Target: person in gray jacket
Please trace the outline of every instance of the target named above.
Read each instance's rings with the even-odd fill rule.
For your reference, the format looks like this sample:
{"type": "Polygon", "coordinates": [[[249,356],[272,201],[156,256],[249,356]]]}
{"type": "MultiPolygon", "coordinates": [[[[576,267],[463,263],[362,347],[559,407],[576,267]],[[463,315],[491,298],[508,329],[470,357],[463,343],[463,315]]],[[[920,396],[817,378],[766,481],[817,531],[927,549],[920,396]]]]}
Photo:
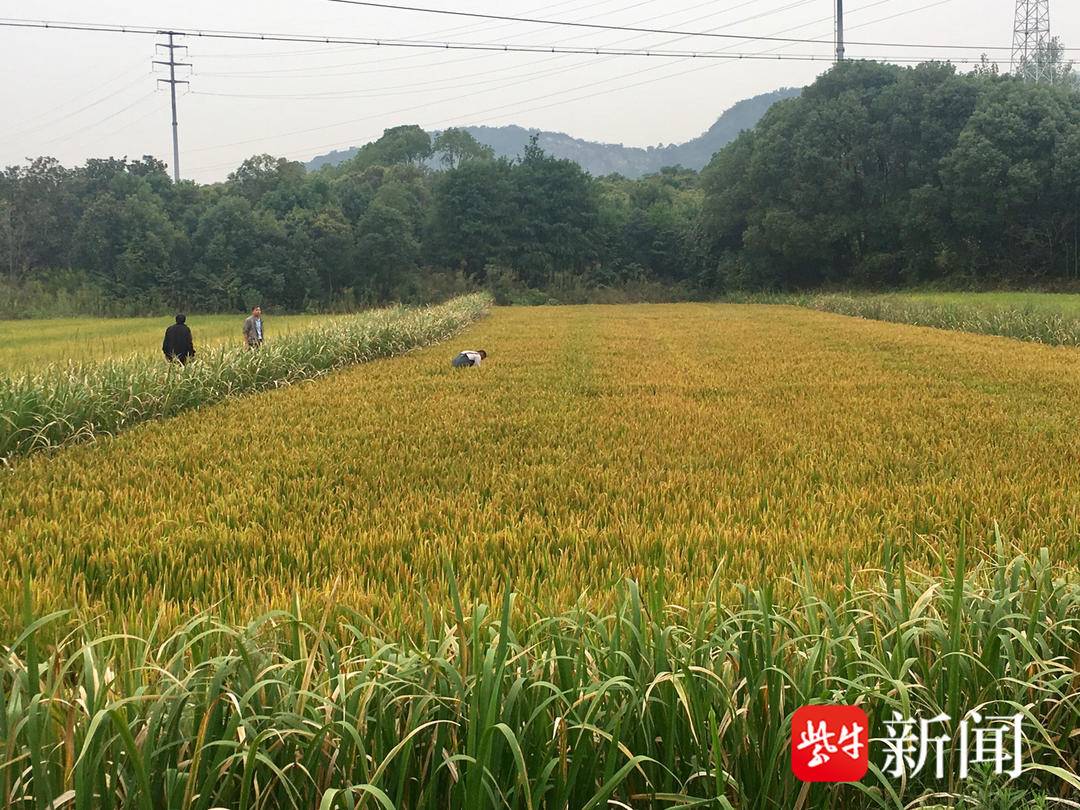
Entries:
{"type": "Polygon", "coordinates": [[[251,316],[245,319],[243,326],[243,338],[246,346],[250,349],[257,349],[263,344],[264,336],[261,307],[257,306],[253,310],[251,316]]]}

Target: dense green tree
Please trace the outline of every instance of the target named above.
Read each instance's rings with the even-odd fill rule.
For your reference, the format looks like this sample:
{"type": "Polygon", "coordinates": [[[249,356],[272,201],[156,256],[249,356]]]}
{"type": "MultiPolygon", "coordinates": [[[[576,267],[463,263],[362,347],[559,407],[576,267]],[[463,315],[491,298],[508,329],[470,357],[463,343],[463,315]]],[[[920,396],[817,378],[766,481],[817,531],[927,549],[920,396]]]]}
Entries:
{"type": "Polygon", "coordinates": [[[512,216],[505,254],[507,262],[516,269],[527,284],[534,286],[549,284],[557,273],[582,272],[598,258],[597,240],[598,208],[597,194],[587,174],[575,163],[550,157],[537,145],[535,137],[512,173],[512,216]]]}
{"type": "Polygon", "coordinates": [[[1080,96],[1066,88],[1028,84],[984,70],[962,77],[949,65],[931,63],[912,68],[853,62],[836,66],[795,99],[775,105],[752,133],[747,133],[717,155],[703,177],[702,231],[715,271],[705,274],[715,286],[806,288],[823,284],[881,286],[952,277],[958,281],[1027,280],[1066,274],[1074,251],[1069,242],[1075,226],[1075,188],[1069,168],[1070,146],[1080,124],[1080,96]]]}
{"type": "Polygon", "coordinates": [[[360,290],[373,300],[384,300],[391,296],[395,282],[410,278],[416,271],[420,253],[420,247],[408,218],[396,208],[377,200],[370,205],[359,223],[356,250],[360,290]]]}
{"type": "Polygon", "coordinates": [[[941,170],[949,195],[950,209],[956,229],[966,237],[962,240],[950,240],[954,249],[973,275],[1007,276],[1011,268],[1026,266],[1028,274],[1044,275],[1054,270],[1069,216],[1068,205],[1076,189],[1066,165],[1070,145],[1080,132],[1080,104],[1052,88],[1007,82],[988,89],[961,132],[956,146],[943,160],[941,170]]]}
{"type": "Polygon", "coordinates": [[[54,159],[42,157],[34,160],[25,167],[10,167],[0,173],[0,261],[10,280],[21,279],[31,267],[60,266],[71,260],[71,234],[80,215],[80,200],[72,182],[72,173],[54,159]]]}
{"type": "Polygon", "coordinates": [[[84,211],[75,233],[76,260],[115,297],[145,297],[159,287],[159,280],[171,276],[173,251],[177,238],[177,230],[168,217],[160,200],[146,188],[141,193],[119,196],[109,193],[99,193],[84,211]]]}
{"type": "Polygon", "coordinates": [[[286,235],[285,227],[268,212],[255,210],[244,196],[226,195],[209,207],[200,219],[193,236],[194,247],[198,258],[193,273],[195,285],[190,299],[194,304],[205,306],[210,302],[219,301],[228,307],[244,309],[254,305],[274,302],[285,287],[284,247],[286,235]]]}
{"type": "Polygon", "coordinates": [[[506,253],[513,218],[512,207],[513,191],[512,178],[513,168],[506,160],[466,162],[456,169],[441,174],[435,181],[434,198],[426,243],[428,259],[435,264],[462,270],[476,279],[483,280],[486,266],[497,261],[506,253]]]}
{"type": "MultiPolygon", "coordinates": [[[[228,181],[236,192],[254,206],[259,204],[265,196],[273,192],[280,192],[283,188],[300,186],[305,180],[305,171],[303,164],[281,158],[276,158],[268,154],[262,154],[247,159],[233,172],[229,175],[228,181]]],[[[293,206],[278,206],[279,211],[293,206]]]]}
{"type": "Polygon", "coordinates": [[[651,279],[665,283],[688,281],[697,270],[692,255],[703,200],[697,173],[676,167],[670,167],[636,182],[615,175],[598,180],[600,262],[590,270],[590,278],[598,284],[610,285],[651,279]]]}
{"type": "Polygon", "coordinates": [[[348,172],[360,171],[373,166],[392,166],[398,164],[406,164],[419,165],[432,155],[432,144],[430,135],[421,127],[414,125],[407,125],[387,129],[379,139],[361,148],[355,156],[341,166],[339,171],[348,172]]]}
{"type": "Polygon", "coordinates": [[[453,169],[466,160],[494,160],[494,151],[491,147],[481,144],[467,131],[455,128],[451,128],[439,133],[432,145],[432,153],[438,156],[440,162],[445,168],[453,169]]]}

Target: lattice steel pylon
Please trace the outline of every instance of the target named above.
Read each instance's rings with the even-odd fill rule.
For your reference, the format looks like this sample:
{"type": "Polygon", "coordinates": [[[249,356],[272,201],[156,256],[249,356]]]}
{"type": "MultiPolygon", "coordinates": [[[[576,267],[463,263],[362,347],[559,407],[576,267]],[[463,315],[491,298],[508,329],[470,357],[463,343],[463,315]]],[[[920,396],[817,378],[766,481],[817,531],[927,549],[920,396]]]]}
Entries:
{"type": "Polygon", "coordinates": [[[1038,82],[1051,80],[1053,74],[1048,69],[1047,59],[1051,42],[1049,7],[1049,0],[1017,0],[1016,7],[1012,56],[1012,73],[1027,81],[1038,82]]]}

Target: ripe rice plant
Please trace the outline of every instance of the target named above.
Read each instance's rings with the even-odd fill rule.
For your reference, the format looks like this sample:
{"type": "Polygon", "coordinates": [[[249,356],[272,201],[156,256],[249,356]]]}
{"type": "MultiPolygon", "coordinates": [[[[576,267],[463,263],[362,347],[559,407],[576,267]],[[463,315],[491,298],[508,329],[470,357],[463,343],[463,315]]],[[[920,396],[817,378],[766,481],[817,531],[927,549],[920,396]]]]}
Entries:
{"type": "Polygon", "coordinates": [[[1080,316],[1065,306],[1058,307],[1048,302],[1032,303],[1030,298],[1021,297],[1017,304],[989,302],[982,302],[978,296],[957,300],[953,296],[939,299],[932,295],[812,294],[779,299],[805,307],[839,314],[884,321],[1006,337],[1051,345],[1080,346],[1080,316]]]}
{"type": "Polygon", "coordinates": [[[683,608],[665,605],[662,593],[626,584],[612,610],[596,613],[581,607],[553,617],[528,608],[515,612],[509,593],[499,609],[461,604],[451,575],[449,611],[426,609],[424,630],[411,640],[343,608],[311,616],[294,607],[234,627],[204,614],[167,633],[113,634],[94,623],[73,626],[51,650],[39,647],[38,636],[67,624],[63,614],[35,618],[26,602],[22,632],[0,651],[0,794],[4,807],[171,808],[448,810],[707,807],[731,810],[903,808],[944,804],[1013,810],[1032,807],[1076,807],[1080,791],[1080,587],[1075,574],[1052,567],[1045,552],[1033,560],[1007,556],[999,537],[997,558],[971,571],[960,553],[954,571],[924,577],[887,549],[870,588],[822,594],[800,573],[794,578],[798,599],[779,608],[769,584],[726,602],[719,587],[706,602],[683,608]],[[949,770],[939,779],[931,767],[906,780],[885,773],[882,754],[873,748],[871,771],[861,783],[813,786],[796,782],[788,765],[792,712],[801,705],[822,702],[856,704],[867,710],[875,738],[894,711],[907,718],[1019,712],[1025,718],[1024,773],[1013,783],[984,773],[965,781],[956,776],[957,739],[949,742],[949,770]]]}
{"type": "MultiPolygon", "coordinates": [[[[895,809],[943,803],[995,810],[1077,806],[1080,717],[1080,468],[1077,447],[1080,356],[1075,351],[826,315],[792,307],[686,305],[494,310],[453,347],[430,347],[319,380],[189,411],[95,443],[21,459],[0,480],[0,751],[0,792],[5,806],[24,808],[340,808],[581,810],[694,806],[744,810],[895,809]],[[876,767],[859,786],[803,786],[787,766],[791,712],[812,702],[850,702],[866,707],[878,738],[893,710],[917,718],[977,710],[1027,718],[1026,773],[1011,785],[985,773],[895,780],[876,767]],[[489,350],[482,368],[454,370],[448,360],[466,346],[489,350]]],[[[427,337],[425,313],[379,315],[363,345],[409,347],[402,323],[427,337]]],[[[314,337],[297,348],[297,363],[340,357],[314,337]]],[[[277,389],[286,361],[261,376],[246,368],[237,379],[277,389]]],[[[454,304],[480,314],[483,298],[454,304]]]]}
{"type": "Polygon", "coordinates": [[[349,365],[386,357],[449,338],[486,311],[490,301],[481,293],[425,309],[391,308],[338,319],[269,343],[256,352],[218,346],[185,367],[164,362],[163,358],[129,358],[82,365],[55,366],[41,372],[0,379],[0,464],[22,454],[114,433],[148,420],[168,416],[234,396],[308,380],[349,365]]]}
{"type": "Polygon", "coordinates": [[[1061,564],[1080,565],[1079,353],[1071,350],[831,316],[804,309],[748,306],[665,305],[529,309],[497,308],[454,342],[341,371],[327,379],[232,400],[148,424],[104,441],[22,459],[0,482],[0,627],[12,628],[23,571],[35,578],[35,610],[73,609],[83,616],[109,616],[113,629],[140,632],[179,624],[207,607],[239,624],[270,609],[288,609],[298,594],[307,613],[341,602],[389,627],[420,628],[423,604],[446,600],[443,560],[450,557],[466,602],[496,603],[508,581],[536,608],[555,615],[576,604],[606,611],[618,584],[630,577],[650,589],[665,579],[670,601],[688,605],[704,598],[715,573],[734,598],[736,583],[776,581],[777,598],[792,597],[784,578],[799,560],[808,559],[819,588],[837,590],[878,557],[883,541],[903,544],[913,565],[936,571],[940,550],[957,548],[962,526],[973,547],[986,554],[995,523],[1029,557],[1045,546],[1061,564]],[[449,358],[470,345],[491,352],[481,369],[453,370],[449,358]]]}

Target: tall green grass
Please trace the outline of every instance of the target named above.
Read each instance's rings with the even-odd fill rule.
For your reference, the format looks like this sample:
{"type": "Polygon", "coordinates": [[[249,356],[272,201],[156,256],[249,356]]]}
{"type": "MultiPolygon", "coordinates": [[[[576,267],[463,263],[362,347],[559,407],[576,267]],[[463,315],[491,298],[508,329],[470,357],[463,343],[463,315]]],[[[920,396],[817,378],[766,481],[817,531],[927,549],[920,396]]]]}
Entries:
{"type": "Polygon", "coordinates": [[[500,607],[463,606],[454,591],[449,615],[429,614],[418,638],[396,638],[344,609],[332,615],[270,614],[237,628],[203,615],[167,635],[98,634],[93,623],[69,626],[65,615],[23,616],[25,630],[0,650],[0,795],[6,808],[309,808],[594,810],[598,808],[898,808],[947,804],[992,810],[1076,806],[1080,796],[1080,588],[1046,559],[1008,558],[1002,550],[998,559],[968,568],[962,553],[953,569],[933,578],[911,573],[888,551],[873,588],[830,595],[816,592],[803,570],[794,575],[802,596],[792,607],[778,607],[768,586],[743,592],[741,602],[729,607],[718,598],[686,610],[664,605],[660,595],[627,583],[616,610],[603,616],[578,609],[556,617],[535,615],[508,595],[500,607]],[[940,782],[924,775],[905,782],[881,774],[879,754],[862,784],[805,786],[794,779],[789,768],[790,716],[799,705],[818,702],[858,703],[869,712],[875,737],[894,709],[908,717],[1022,712],[1027,726],[1026,771],[1013,784],[985,774],[961,783],[954,763],[940,782]]]}
{"type": "Polygon", "coordinates": [[[975,297],[964,303],[951,300],[936,300],[931,296],[908,296],[897,294],[811,294],[780,297],[779,302],[845,315],[876,320],[1006,337],[1051,345],[1080,346],[1080,316],[1073,315],[1067,307],[1041,306],[1030,302],[1013,305],[980,301],[975,297]]]}
{"type": "Polygon", "coordinates": [[[389,308],[344,318],[269,342],[256,352],[233,347],[220,347],[201,354],[186,366],[164,362],[163,358],[137,358],[49,367],[45,371],[0,378],[0,463],[26,453],[117,432],[150,419],[165,417],[225,398],[312,379],[342,367],[400,353],[449,338],[486,311],[490,300],[485,294],[476,294],[424,309],[389,308]]]}

